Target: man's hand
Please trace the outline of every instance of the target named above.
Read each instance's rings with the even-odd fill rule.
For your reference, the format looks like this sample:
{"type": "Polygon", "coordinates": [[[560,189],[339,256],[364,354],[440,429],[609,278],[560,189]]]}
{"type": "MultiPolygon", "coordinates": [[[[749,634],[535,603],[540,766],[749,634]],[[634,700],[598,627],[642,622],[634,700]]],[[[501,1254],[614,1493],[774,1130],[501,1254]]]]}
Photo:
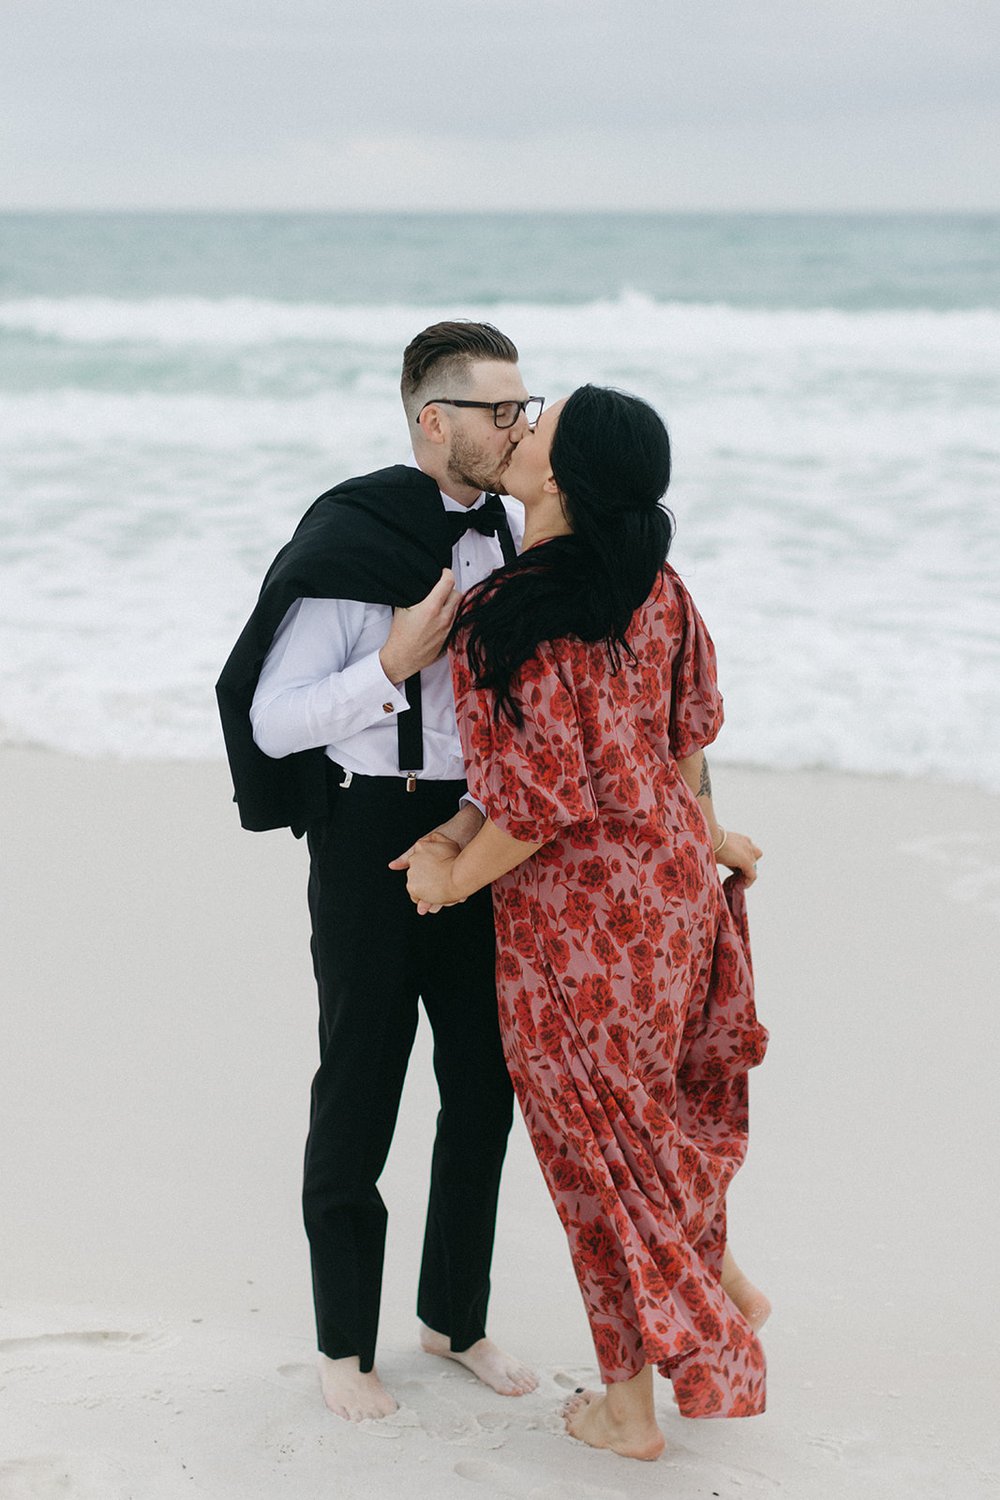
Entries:
{"type": "MultiPolygon", "coordinates": [[[[428,833],[425,837],[428,841],[433,840],[452,845],[455,855],[465,847],[482,827],[485,817],[476,807],[468,803],[463,803],[451,818],[428,833]]],[[[408,871],[415,845],[389,863],[389,868],[399,871],[408,871]]],[[[421,915],[435,912],[441,909],[441,905],[417,901],[418,911],[421,915]]]]}
{"type": "Polygon", "coordinates": [[[423,837],[414,845],[390,863],[389,868],[407,872],[407,888],[421,915],[435,913],[444,906],[460,904],[460,899],[443,899],[451,893],[445,890],[446,878],[462,847],[457,840],[449,837],[439,827],[423,837]],[[422,878],[415,873],[415,866],[419,866],[422,878]],[[423,890],[425,895],[418,894],[418,890],[423,890]]]}
{"type": "Polygon", "coordinates": [[[452,876],[456,860],[461,851],[456,843],[435,832],[419,840],[409,852],[407,862],[407,890],[421,915],[438,911],[443,907],[459,904],[463,898],[453,890],[452,876]]]}
{"type": "Polygon", "coordinates": [[[395,609],[389,635],[379,654],[381,665],[389,681],[398,684],[436,660],[441,654],[461,600],[461,593],[456,589],[454,574],[446,567],[439,580],[424,599],[410,607],[403,607],[395,609]]]}

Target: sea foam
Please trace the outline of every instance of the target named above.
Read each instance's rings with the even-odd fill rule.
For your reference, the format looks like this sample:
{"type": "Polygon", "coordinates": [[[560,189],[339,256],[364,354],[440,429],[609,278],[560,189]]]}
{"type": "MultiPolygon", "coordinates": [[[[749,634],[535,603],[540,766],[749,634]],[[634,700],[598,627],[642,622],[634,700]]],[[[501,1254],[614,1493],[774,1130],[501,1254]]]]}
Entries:
{"type": "MultiPolygon", "coordinates": [[[[660,301],[627,289],[617,297],[576,305],[502,302],[468,308],[468,316],[487,316],[518,339],[528,328],[545,349],[579,350],[610,345],[613,351],[654,350],[678,338],[691,347],[736,347],[759,352],[763,344],[773,354],[819,340],[825,349],[884,351],[887,337],[914,354],[948,348],[987,353],[995,365],[1000,312],[989,308],[941,311],[929,309],[758,309],[721,304],[660,301]]],[[[252,298],[163,297],[130,301],[102,297],[16,298],[0,302],[0,328],[69,342],[223,346],[291,342],[331,342],[399,351],[417,328],[455,313],[453,303],[346,305],[278,301],[252,298]]],[[[533,352],[526,347],[521,356],[529,360],[533,352]]]]}
{"type": "Polygon", "coordinates": [[[253,601],[263,570],[313,496],[342,477],[405,458],[407,442],[398,399],[399,352],[413,331],[443,314],[489,317],[517,338],[529,387],[553,398],[587,379],[639,391],[667,416],[676,467],[669,499],[679,526],[674,555],[716,637],[729,718],[719,751],[732,760],[943,776],[1000,788],[1000,506],[1000,441],[994,416],[1000,389],[1000,312],[988,311],[770,309],[662,301],[626,293],[581,304],[339,305],[235,297],[27,298],[0,301],[0,658],[0,736],[95,754],[194,756],[221,754],[211,685],[253,601]]]}

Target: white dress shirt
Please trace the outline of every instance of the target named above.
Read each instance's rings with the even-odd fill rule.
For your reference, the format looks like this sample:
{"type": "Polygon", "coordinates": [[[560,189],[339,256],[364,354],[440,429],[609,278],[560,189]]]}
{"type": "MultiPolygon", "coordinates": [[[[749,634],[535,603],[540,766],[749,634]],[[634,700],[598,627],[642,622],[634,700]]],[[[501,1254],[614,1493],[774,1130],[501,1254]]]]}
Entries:
{"type": "MultiPolygon", "coordinates": [[[[254,741],[265,754],[277,758],[318,746],[347,771],[362,775],[400,776],[409,769],[398,765],[397,719],[408,707],[401,685],[388,681],[378,655],[389,634],[393,610],[386,605],[339,599],[301,598],[290,607],[275,634],[261,671],[250,712],[254,741]]],[[[457,727],[449,662],[446,655],[421,671],[424,765],[419,775],[428,780],[462,779],[465,771],[457,727]]],[[[455,542],[451,562],[457,586],[463,592],[503,563],[499,539],[469,529],[455,542]]],[[[523,536],[523,510],[518,501],[504,500],[515,544],[519,547],[523,536]]],[[[444,509],[459,512],[468,509],[442,492],[444,509]]],[[[481,494],[473,508],[486,503],[481,494]]]]}

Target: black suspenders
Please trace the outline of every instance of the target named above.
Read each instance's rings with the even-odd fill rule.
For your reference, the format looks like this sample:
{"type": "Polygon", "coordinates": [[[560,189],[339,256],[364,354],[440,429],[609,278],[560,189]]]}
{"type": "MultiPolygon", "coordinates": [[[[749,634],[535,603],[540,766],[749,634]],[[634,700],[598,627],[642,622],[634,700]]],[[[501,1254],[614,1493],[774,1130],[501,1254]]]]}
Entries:
{"type": "Polygon", "coordinates": [[[406,679],[402,685],[409,707],[407,711],[397,716],[398,756],[399,770],[406,774],[406,790],[411,792],[415,790],[417,775],[423,766],[422,706],[420,672],[406,679]]]}

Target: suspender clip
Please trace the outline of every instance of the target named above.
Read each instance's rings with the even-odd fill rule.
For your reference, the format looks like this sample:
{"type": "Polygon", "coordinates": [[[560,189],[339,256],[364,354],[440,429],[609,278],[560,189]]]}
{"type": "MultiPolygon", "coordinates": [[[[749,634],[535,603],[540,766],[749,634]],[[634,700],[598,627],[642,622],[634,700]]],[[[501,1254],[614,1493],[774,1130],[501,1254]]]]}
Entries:
{"type": "Polygon", "coordinates": [[[415,772],[411,772],[407,774],[406,779],[405,790],[409,793],[414,792],[417,784],[417,776],[415,772]]]}

